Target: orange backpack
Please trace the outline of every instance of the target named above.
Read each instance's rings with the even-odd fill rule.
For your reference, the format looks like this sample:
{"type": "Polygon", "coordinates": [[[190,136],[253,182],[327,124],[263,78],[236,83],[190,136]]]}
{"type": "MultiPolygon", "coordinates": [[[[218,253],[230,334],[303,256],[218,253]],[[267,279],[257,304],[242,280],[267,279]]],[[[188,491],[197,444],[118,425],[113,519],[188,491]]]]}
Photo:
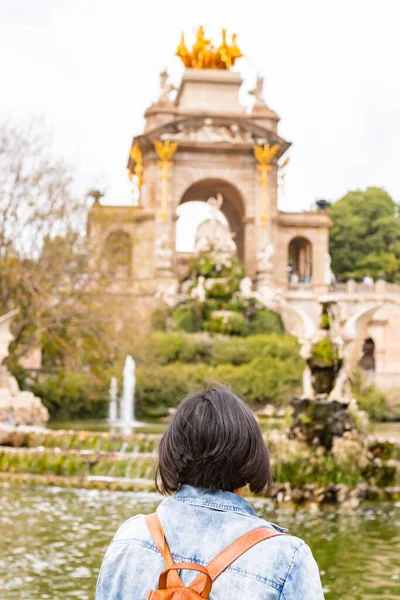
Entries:
{"type": "Polygon", "coordinates": [[[158,590],[148,592],[147,600],[194,600],[207,599],[211,591],[212,585],[216,578],[238,558],[253,546],[262,541],[277,536],[286,535],[267,528],[259,528],[249,532],[236,540],[216,556],[206,567],[193,563],[174,563],[170,550],[166,541],[163,529],[156,513],[146,516],[146,523],[157,547],[164,559],[165,568],[159,578],[158,590]],[[178,570],[188,570],[199,571],[198,575],[187,589],[178,575],[178,570]]]}

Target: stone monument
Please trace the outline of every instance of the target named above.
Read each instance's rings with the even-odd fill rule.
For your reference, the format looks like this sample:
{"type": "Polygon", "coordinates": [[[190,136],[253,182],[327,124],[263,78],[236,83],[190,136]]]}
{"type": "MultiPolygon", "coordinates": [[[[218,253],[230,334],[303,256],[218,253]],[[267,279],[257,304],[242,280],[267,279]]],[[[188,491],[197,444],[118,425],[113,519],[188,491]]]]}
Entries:
{"type": "MultiPolygon", "coordinates": [[[[126,167],[138,201],[136,206],[107,206],[96,190],[91,194],[95,201],[89,213],[88,224],[91,252],[90,263],[93,268],[105,270],[114,282],[106,292],[114,295],[115,317],[119,322],[134,322],[139,332],[146,333],[151,329],[151,314],[166,302],[170,307],[180,299],[177,291],[188,277],[192,255],[177,250],[176,237],[179,207],[186,203],[224,197],[220,209],[229,224],[224,232],[221,222],[214,223],[216,244],[222,235],[235,252],[262,303],[272,308],[283,303],[286,331],[296,335],[295,310],[290,312],[289,305],[308,314],[315,327],[319,326],[321,296],[329,303],[337,302],[339,328],[362,308],[368,309],[381,299],[384,303],[362,326],[363,341],[373,350],[372,370],[367,375],[381,389],[400,388],[400,371],[398,367],[400,352],[400,287],[380,280],[369,286],[358,286],[356,282],[338,282],[332,272],[329,251],[329,228],[332,224],[327,209],[328,203],[318,201],[312,210],[287,212],[279,209],[278,198],[279,183],[283,182],[290,143],[279,135],[279,116],[268,104],[264,78],[260,75],[250,88],[254,103],[250,113],[241,103],[239,92],[243,82],[238,67],[242,55],[235,37],[223,30],[220,40],[212,42],[201,26],[190,45],[183,35],[175,54],[185,67],[176,88],[165,70],[160,74],[160,90],[157,98],[145,111],[144,129],[134,135],[126,167]]],[[[209,243],[200,229],[197,249],[209,243]]],[[[165,62],[165,53],[160,52],[160,67],[165,62]]]]}
{"type": "Polygon", "coordinates": [[[17,380],[10,374],[5,365],[1,364],[8,355],[8,347],[13,338],[10,327],[13,318],[18,312],[18,310],[13,310],[0,317],[0,423],[7,424],[11,426],[37,426],[44,427],[49,418],[49,414],[47,408],[43,406],[41,400],[29,391],[20,391],[17,380]]]}

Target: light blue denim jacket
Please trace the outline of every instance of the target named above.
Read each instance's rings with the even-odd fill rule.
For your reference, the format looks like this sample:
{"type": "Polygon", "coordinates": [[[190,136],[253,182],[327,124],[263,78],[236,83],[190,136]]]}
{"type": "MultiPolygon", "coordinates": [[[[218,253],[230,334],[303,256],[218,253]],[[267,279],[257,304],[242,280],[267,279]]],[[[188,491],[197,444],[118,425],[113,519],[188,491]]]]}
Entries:
{"type": "MultiPolygon", "coordinates": [[[[190,562],[206,565],[223,549],[240,536],[258,527],[268,527],[282,532],[286,530],[259,518],[246,500],[230,492],[206,493],[185,484],[174,496],[162,501],[157,510],[168,543],[175,562],[190,562]]],[[[301,539],[288,535],[275,537],[261,542],[242,555],[214,582],[209,600],[324,600],[318,568],[309,548],[301,539]]],[[[146,526],[143,515],[139,515],[128,520],[120,527],[106,553],[97,583],[96,600],[145,600],[149,590],[157,589],[159,575],[163,569],[163,560],[146,526]]],[[[197,574],[189,571],[181,571],[181,580],[188,586],[197,574]]]]}

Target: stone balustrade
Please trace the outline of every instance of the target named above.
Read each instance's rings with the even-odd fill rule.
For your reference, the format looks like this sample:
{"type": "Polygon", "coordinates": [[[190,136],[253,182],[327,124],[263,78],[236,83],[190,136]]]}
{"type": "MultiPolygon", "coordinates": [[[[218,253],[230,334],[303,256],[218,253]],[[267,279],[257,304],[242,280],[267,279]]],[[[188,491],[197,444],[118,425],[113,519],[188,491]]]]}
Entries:
{"type": "MultiPolygon", "coordinates": [[[[367,284],[350,279],[345,283],[337,283],[326,290],[330,294],[342,294],[376,296],[374,295],[385,296],[398,296],[400,299],[400,285],[388,282],[382,279],[377,280],[375,283],[367,284]]],[[[311,282],[305,282],[291,283],[288,284],[288,292],[314,292],[319,293],[321,285],[317,286],[311,282]]]]}

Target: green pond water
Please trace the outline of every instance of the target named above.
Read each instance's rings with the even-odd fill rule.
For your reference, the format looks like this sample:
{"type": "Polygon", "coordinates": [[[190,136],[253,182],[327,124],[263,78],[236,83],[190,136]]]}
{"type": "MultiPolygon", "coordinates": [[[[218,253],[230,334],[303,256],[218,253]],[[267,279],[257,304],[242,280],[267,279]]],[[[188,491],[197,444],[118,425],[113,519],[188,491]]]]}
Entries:
{"type": "MultiPolygon", "coordinates": [[[[135,514],[153,511],[161,498],[157,495],[90,491],[82,490],[71,491],[46,488],[30,488],[1,486],[0,492],[0,600],[93,599],[97,577],[103,555],[115,531],[122,522],[135,514]]],[[[315,511],[284,508],[272,509],[267,501],[256,500],[253,504],[260,515],[289,528],[291,533],[304,538],[310,545],[318,562],[327,600],[392,600],[400,598],[400,505],[365,505],[358,510],[330,509],[315,511]]]]}

